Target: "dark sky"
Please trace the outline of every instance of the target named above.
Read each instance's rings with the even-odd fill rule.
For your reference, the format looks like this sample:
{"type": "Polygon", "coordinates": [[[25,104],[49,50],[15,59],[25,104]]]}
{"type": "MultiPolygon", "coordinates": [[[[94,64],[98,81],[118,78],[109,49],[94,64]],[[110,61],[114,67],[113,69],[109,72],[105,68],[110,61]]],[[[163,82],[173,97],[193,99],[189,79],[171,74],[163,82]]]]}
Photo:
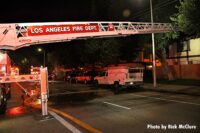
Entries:
{"type": "Polygon", "coordinates": [[[141,3],[142,0],[68,0],[62,1],[58,0],[50,1],[52,0],[46,1],[40,0],[39,2],[38,0],[32,1],[27,0],[25,1],[10,1],[8,0],[1,3],[0,12],[0,22],[2,23],[19,22],[25,22],[58,21],[104,21],[117,20],[121,21],[130,20],[134,13],[138,12],[141,9],[145,9],[146,6],[148,6],[148,3],[141,3]],[[125,12],[125,17],[124,15],[125,12]]]}
{"type": "MultiPolygon", "coordinates": [[[[141,18],[146,15],[147,16],[145,21],[150,21],[149,6],[149,0],[67,0],[63,1],[57,0],[50,0],[46,1],[42,0],[33,0],[35,1],[28,0],[24,1],[16,0],[5,0],[1,1],[0,8],[0,23],[9,23],[32,22],[51,22],[66,21],[64,22],[73,21],[143,21],[141,18]]],[[[160,12],[163,19],[164,15],[168,20],[170,13],[169,15],[165,15],[167,12],[162,13],[161,11],[169,7],[164,6],[167,5],[173,8],[175,6],[170,4],[170,1],[180,1],[178,0],[151,0],[155,3],[152,5],[158,9],[154,12],[160,12]]],[[[23,58],[30,54],[29,50],[30,51],[35,52],[37,45],[30,47],[25,47],[21,49],[15,51],[21,54],[23,58]]],[[[41,45],[38,47],[42,47],[48,50],[53,50],[63,44],[58,43],[53,46],[49,45],[41,45]]],[[[78,41],[73,41],[71,42],[67,42],[65,46],[79,45],[82,43],[78,41]]],[[[135,41],[129,39],[130,45],[135,41]]],[[[22,59],[17,56],[18,60],[22,59]]],[[[31,54],[32,57],[35,54],[31,54]]],[[[15,57],[15,54],[12,55],[15,57]]],[[[128,39],[123,39],[126,40],[128,39]]]]}

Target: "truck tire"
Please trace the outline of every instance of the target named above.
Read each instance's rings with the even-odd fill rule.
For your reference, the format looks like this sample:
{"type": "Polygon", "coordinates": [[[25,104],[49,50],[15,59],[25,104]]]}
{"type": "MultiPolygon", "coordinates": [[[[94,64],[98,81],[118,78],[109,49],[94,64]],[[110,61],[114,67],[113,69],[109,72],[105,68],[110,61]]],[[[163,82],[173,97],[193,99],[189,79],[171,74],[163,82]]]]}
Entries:
{"type": "Polygon", "coordinates": [[[114,84],[114,90],[115,94],[119,94],[120,90],[120,86],[118,81],[115,81],[114,84]]]}
{"type": "Polygon", "coordinates": [[[4,88],[0,88],[0,114],[4,114],[6,111],[7,103],[7,99],[6,92],[4,88]]]}

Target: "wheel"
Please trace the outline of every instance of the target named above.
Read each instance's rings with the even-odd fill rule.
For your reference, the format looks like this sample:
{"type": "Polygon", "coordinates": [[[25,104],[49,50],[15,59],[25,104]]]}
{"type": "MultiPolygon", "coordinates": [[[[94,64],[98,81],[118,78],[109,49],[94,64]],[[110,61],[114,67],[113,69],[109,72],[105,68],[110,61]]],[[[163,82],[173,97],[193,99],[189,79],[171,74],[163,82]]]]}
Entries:
{"type": "Polygon", "coordinates": [[[115,94],[118,94],[120,91],[120,87],[119,82],[115,81],[114,84],[114,90],[115,94]]]}
{"type": "Polygon", "coordinates": [[[6,110],[7,104],[7,99],[6,92],[4,88],[0,88],[0,114],[4,114],[6,110]]]}
{"type": "Polygon", "coordinates": [[[11,99],[11,85],[9,84],[8,83],[5,87],[6,91],[7,99],[11,99]]]}

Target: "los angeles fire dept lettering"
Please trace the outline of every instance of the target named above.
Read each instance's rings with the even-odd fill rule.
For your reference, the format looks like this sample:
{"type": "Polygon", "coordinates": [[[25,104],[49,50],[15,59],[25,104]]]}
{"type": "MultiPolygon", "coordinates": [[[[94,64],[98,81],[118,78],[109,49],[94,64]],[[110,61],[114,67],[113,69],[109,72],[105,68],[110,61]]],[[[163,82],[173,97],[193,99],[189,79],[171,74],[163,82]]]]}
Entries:
{"type": "Polygon", "coordinates": [[[54,25],[50,25],[46,26],[35,26],[27,27],[28,31],[28,36],[31,36],[46,35],[63,34],[74,33],[78,33],[99,32],[99,30],[98,25],[64,25],[56,26],[58,25],[52,26],[54,25]]]}

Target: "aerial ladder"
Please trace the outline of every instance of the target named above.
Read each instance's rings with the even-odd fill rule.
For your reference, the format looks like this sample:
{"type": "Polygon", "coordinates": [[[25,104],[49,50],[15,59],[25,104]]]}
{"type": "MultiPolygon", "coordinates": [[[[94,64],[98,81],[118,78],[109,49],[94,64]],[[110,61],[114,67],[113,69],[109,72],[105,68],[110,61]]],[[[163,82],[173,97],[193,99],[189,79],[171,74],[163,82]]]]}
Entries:
{"type": "MultiPolygon", "coordinates": [[[[80,39],[96,38],[117,37],[124,37],[137,34],[159,33],[170,32],[174,30],[173,26],[168,23],[159,23],[137,22],[44,22],[40,23],[16,23],[0,24],[0,50],[15,50],[24,47],[40,44],[44,44],[60,42],[65,42],[80,39]]],[[[41,91],[42,113],[43,115],[47,115],[47,99],[48,87],[47,68],[40,68],[40,74],[36,75],[20,75],[16,76],[6,75],[0,77],[0,84],[4,84],[8,83],[19,82],[33,81],[40,82],[41,86],[41,91]]],[[[7,99],[4,95],[4,90],[1,86],[0,93],[0,112],[5,112],[7,99]]]]}

